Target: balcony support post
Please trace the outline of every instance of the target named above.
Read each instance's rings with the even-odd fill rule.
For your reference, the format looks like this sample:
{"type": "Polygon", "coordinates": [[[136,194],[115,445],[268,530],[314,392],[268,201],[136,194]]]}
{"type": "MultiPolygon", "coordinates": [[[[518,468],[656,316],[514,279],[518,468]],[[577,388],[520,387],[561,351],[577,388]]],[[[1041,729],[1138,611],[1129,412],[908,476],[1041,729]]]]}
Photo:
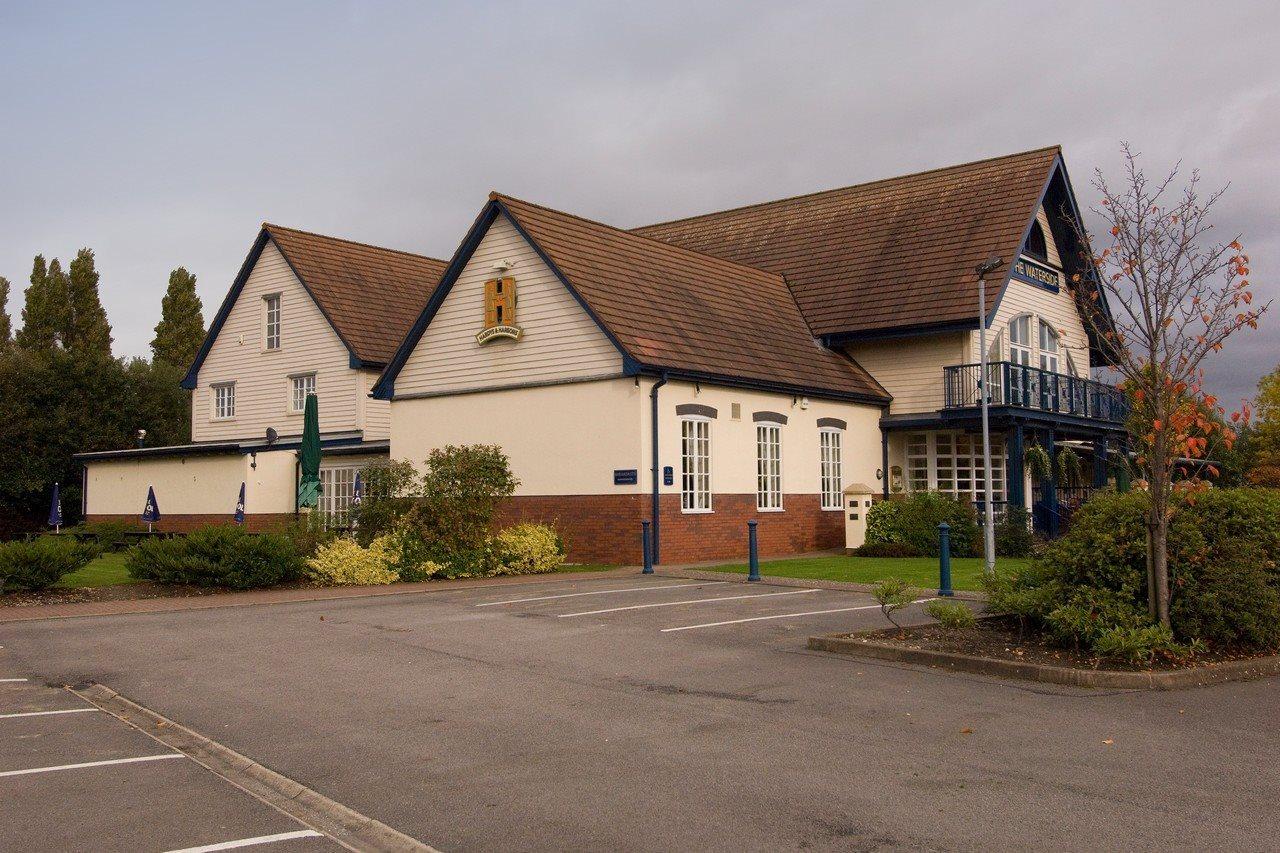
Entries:
{"type": "Polygon", "coordinates": [[[1109,440],[1106,436],[1094,439],[1093,444],[1093,488],[1103,488],[1107,485],[1108,477],[1108,470],[1109,440]]]}
{"type": "Polygon", "coordinates": [[[1057,538],[1059,531],[1056,466],[1057,462],[1056,435],[1054,429],[1050,428],[1045,433],[1044,448],[1050,460],[1048,476],[1043,485],[1044,502],[1046,514],[1046,533],[1051,540],[1057,538]]]}
{"type": "Polygon", "coordinates": [[[1015,422],[1009,432],[1008,446],[1009,454],[1007,478],[1008,497],[1010,505],[1027,510],[1025,492],[1024,432],[1021,422],[1015,422]]]}

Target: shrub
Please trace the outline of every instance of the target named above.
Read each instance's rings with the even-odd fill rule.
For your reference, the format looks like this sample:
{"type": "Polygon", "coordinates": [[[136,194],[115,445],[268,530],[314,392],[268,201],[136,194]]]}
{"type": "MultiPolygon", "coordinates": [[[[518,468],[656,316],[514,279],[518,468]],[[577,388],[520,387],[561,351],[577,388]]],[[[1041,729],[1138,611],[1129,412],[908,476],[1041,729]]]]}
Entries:
{"type": "Polygon", "coordinates": [[[319,512],[311,512],[298,515],[293,521],[279,529],[279,533],[287,537],[291,540],[298,555],[305,560],[315,555],[322,546],[332,543],[337,537],[337,533],[326,528],[326,520],[324,514],[319,512]]]}
{"type": "Polygon", "coordinates": [[[398,555],[385,538],[376,539],[367,548],[360,545],[352,538],[342,537],[320,545],[316,552],[307,562],[306,577],[315,582],[324,585],[377,585],[394,583],[399,577],[394,565],[398,555]]]}
{"type": "Polygon", "coordinates": [[[144,531],[146,527],[135,520],[120,520],[118,521],[104,521],[80,524],[70,529],[70,532],[95,535],[98,539],[99,544],[105,548],[121,542],[132,542],[126,534],[144,531]]]}
{"type": "Polygon", "coordinates": [[[994,534],[996,552],[997,556],[1019,558],[1030,556],[1034,543],[1034,537],[1030,528],[1027,510],[1017,507],[1009,507],[996,524],[994,534]]]}
{"type": "Polygon", "coordinates": [[[411,510],[421,493],[421,482],[415,467],[406,460],[393,460],[372,464],[360,470],[364,494],[360,505],[351,509],[351,519],[357,541],[366,547],[375,539],[391,532],[402,517],[411,510]]]}
{"type": "Polygon", "coordinates": [[[956,556],[971,556],[980,551],[980,540],[975,513],[971,505],[944,494],[933,492],[919,492],[874,503],[868,514],[867,543],[892,543],[909,545],[923,554],[937,556],[939,552],[939,524],[946,522],[950,527],[951,553],[956,556]]]}
{"type": "Polygon", "coordinates": [[[565,557],[563,543],[554,528],[546,525],[525,523],[502,530],[494,539],[493,548],[496,564],[493,574],[527,574],[549,572],[563,564],[565,557]]]}
{"type": "Polygon", "coordinates": [[[919,557],[924,556],[922,552],[913,546],[902,542],[868,542],[854,549],[854,555],[861,557],[897,558],[919,557]]]}
{"type": "Polygon", "coordinates": [[[897,578],[888,578],[878,581],[873,587],[872,594],[878,603],[885,618],[896,627],[901,627],[892,616],[894,612],[910,604],[914,599],[914,589],[904,580],[897,578]]]}
{"type": "Polygon", "coordinates": [[[249,534],[234,526],[202,528],[182,538],[146,540],[132,551],[125,562],[131,577],[160,583],[205,586],[222,586],[239,589],[267,586],[298,579],[305,565],[292,540],[285,534],[249,534]]]}
{"type": "Polygon", "coordinates": [[[929,602],[925,607],[926,613],[947,629],[957,629],[970,628],[976,625],[976,618],[973,612],[969,607],[958,601],[940,599],[929,602]]]}
{"type": "Polygon", "coordinates": [[[28,542],[18,541],[0,544],[0,592],[15,590],[41,591],[51,586],[64,576],[83,567],[100,553],[98,547],[85,543],[78,543],[72,537],[43,536],[28,542]]]}
{"type": "MultiPolygon", "coordinates": [[[[405,524],[401,524],[383,538],[387,547],[395,556],[395,562],[400,581],[417,582],[440,578],[452,578],[473,575],[469,569],[474,567],[474,560],[458,560],[446,563],[436,559],[438,552],[420,538],[415,529],[405,524]]],[[[473,572],[480,575],[484,572],[473,572]]]]}
{"type": "Polygon", "coordinates": [[[1172,631],[1160,625],[1116,626],[1103,631],[1094,642],[1094,650],[1100,657],[1119,660],[1134,665],[1151,665],[1159,653],[1169,657],[1179,657],[1185,654],[1185,649],[1175,642],[1172,631]]]}

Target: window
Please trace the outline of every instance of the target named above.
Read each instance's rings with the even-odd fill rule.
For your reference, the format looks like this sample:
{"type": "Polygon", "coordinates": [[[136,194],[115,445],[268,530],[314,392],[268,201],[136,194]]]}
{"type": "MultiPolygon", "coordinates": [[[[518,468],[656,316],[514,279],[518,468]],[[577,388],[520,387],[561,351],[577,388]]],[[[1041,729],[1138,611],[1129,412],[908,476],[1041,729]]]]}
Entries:
{"type": "MultiPolygon", "coordinates": [[[[1018,366],[1030,366],[1032,362],[1031,319],[1029,314],[1012,319],[1008,324],[1010,357],[1012,364],[1018,366]]],[[[1011,367],[1009,381],[1010,402],[1016,405],[1027,405],[1035,393],[1038,378],[1029,371],[1011,367]]]]}
{"type": "Polygon", "coordinates": [[[1040,366],[1042,370],[1057,373],[1059,365],[1059,337],[1055,330],[1047,323],[1042,320],[1039,322],[1040,366]]]}
{"type": "Polygon", "coordinates": [[[1039,221],[1033,222],[1025,247],[1025,253],[1043,262],[1047,262],[1048,258],[1047,251],[1047,242],[1045,233],[1039,221]]]}
{"type": "Polygon", "coordinates": [[[290,412],[295,413],[301,413],[305,411],[306,399],[308,395],[316,393],[316,375],[312,373],[291,377],[290,412]]]}
{"type": "MultiPolygon", "coordinates": [[[[909,491],[934,490],[978,503],[985,499],[985,476],[981,435],[976,434],[940,432],[908,435],[906,447],[909,491]]],[[[993,435],[991,448],[992,460],[992,488],[996,500],[1003,500],[1006,490],[1004,445],[1003,436],[993,435]]]]}
{"type": "Polygon", "coordinates": [[[757,510],[766,511],[782,510],[781,464],[781,428],[778,424],[760,423],[756,426],[757,464],[757,510]]]}
{"type": "Polygon", "coordinates": [[[321,468],[320,473],[321,491],[319,509],[323,515],[326,528],[347,525],[354,492],[354,484],[356,469],[352,467],[343,468],[321,468]]]}
{"type": "Polygon", "coordinates": [[[709,420],[688,418],[682,420],[681,472],[682,510],[686,512],[708,512],[712,510],[711,499],[709,420]]]}
{"type": "Polygon", "coordinates": [[[823,510],[842,510],[842,431],[835,429],[821,429],[820,434],[820,473],[821,505],[823,510]]]}
{"type": "Polygon", "coordinates": [[[281,345],[281,294],[273,294],[264,297],[264,349],[269,350],[278,350],[281,345]]]}
{"type": "Polygon", "coordinates": [[[213,386],[213,419],[231,419],[235,417],[235,383],[225,383],[213,386]]]}

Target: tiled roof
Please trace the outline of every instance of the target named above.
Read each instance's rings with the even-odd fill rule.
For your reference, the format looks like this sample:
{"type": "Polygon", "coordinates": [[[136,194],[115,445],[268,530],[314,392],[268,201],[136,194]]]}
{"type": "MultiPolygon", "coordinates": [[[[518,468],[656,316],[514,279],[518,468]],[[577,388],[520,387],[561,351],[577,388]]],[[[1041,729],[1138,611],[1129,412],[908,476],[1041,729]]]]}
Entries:
{"type": "MultiPolygon", "coordinates": [[[[988,279],[1003,281],[1061,149],[1057,146],[633,229],[635,233],[784,275],[813,334],[859,333],[921,325],[945,324],[973,319],[977,297],[976,265],[996,254],[1007,262],[988,279]]],[[[993,309],[1001,288],[990,287],[987,310],[993,309]]]]}
{"type": "Polygon", "coordinates": [[[264,223],[264,228],[346,344],[360,361],[370,366],[384,366],[427,302],[444,272],[448,262],[423,256],[264,223]]]}
{"type": "Polygon", "coordinates": [[[632,358],[649,368],[666,368],[678,373],[723,377],[888,401],[889,395],[866,371],[847,357],[822,347],[811,334],[781,276],[495,193],[491,196],[537,244],[583,299],[605,328],[632,358]]]}

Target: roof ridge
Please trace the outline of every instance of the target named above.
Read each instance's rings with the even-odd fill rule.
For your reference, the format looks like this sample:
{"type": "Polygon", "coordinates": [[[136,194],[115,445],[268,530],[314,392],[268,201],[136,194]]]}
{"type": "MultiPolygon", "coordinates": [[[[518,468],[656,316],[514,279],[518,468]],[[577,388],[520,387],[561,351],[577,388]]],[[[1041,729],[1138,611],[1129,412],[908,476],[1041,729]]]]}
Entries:
{"type": "Polygon", "coordinates": [[[280,225],[264,221],[261,227],[268,230],[274,229],[348,244],[381,251],[396,253],[443,264],[448,264],[445,260],[413,252],[363,242],[280,225]]]}
{"type": "Polygon", "coordinates": [[[500,200],[507,199],[552,213],[592,225],[608,229],[622,235],[655,244],[666,250],[671,250],[702,259],[730,265],[776,279],[790,293],[790,288],[785,279],[781,274],[719,256],[697,251],[662,239],[638,233],[633,230],[622,228],[527,200],[495,191],[491,191],[490,200],[500,200]]]}
{"type": "Polygon", "coordinates": [[[859,188],[870,187],[874,185],[966,168],[1051,151],[1061,152],[1061,144],[1056,144],[1009,154],[993,156],[963,163],[944,166],[837,187],[763,201],[642,225],[628,231],[633,234],[645,229],[666,226],[726,214],[734,213],[781,203],[797,201],[859,188]]]}

